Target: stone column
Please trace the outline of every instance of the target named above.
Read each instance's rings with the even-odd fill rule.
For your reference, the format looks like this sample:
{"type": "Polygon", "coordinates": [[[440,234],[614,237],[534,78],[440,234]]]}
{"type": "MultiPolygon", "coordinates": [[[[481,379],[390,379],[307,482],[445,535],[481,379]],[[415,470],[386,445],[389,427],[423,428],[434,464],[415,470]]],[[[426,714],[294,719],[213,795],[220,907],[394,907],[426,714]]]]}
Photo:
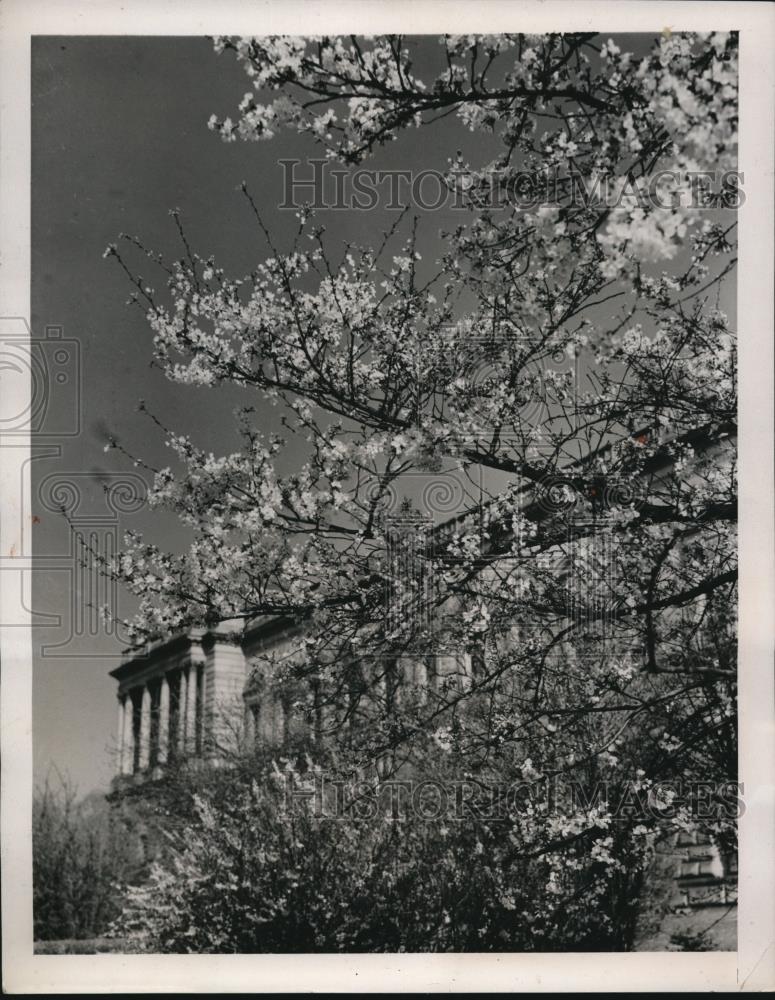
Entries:
{"type": "Polygon", "coordinates": [[[250,751],[254,747],[256,740],[256,732],[254,710],[254,705],[250,703],[245,703],[244,710],[244,736],[243,740],[245,750],[250,751]]]}
{"type": "Polygon", "coordinates": [[[176,753],[179,759],[183,757],[185,750],[186,703],[186,673],[183,667],[178,672],[177,728],[175,733],[176,747],[176,753]]]}
{"type": "Polygon", "coordinates": [[[125,704],[126,696],[118,696],[117,700],[118,704],[118,719],[117,742],[117,775],[123,775],[125,767],[125,755],[126,751],[125,742],[126,738],[125,729],[125,704]]]}
{"type": "Polygon", "coordinates": [[[140,704],[140,770],[145,771],[148,767],[150,763],[151,737],[151,692],[145,683],[142,687],[142,692],[140,704]]]}
{"type": "Polygon", "coordinates": [[[370,693],[371,700],[377,705],[378,712],[382,713],[387,710],[388,704],[388,688],[386,674],[387,667],[386,666],[387,661],[380,658],[370,658],[368,662],[370,693]]]}
{"type": "Polygon", "coordinates": [[[134,723],[134,707],[132,699],[129,693],[125,693],[123,701],[124,712],[123,767],[123,773],[131,775],[134,769],[134,746],[135,742],[134,723]]]}
{"type": "Polygon", "coordinates": [[[384,677],[386,704],[386,708],[387,712],[393,712],[400,706],[402,699],[402,686],[404,666],[403,658],[398,658],[394,660],[386,661],[384,669],[384,677]]]}
{"type": "Polygon", "coordinates": [[[196,686],[197,667],[195,663],[190,663],[185,673],[185,697],[184,724],[182,728],[184,755],[191,755],[195,754],[196,740],[195,732],[196,720],[196,686]]]}
{"type": "Polygon", "coordinates": [[[428,699],[428,670],[426,661],[423,656],[418,656],[411,660],[411,684],[414,690],[414,695],[417,699],[418,703],[422,705],[426,704],[428,699]]]}
{"type": "Polygon", "coordinates": [[[169,681],[166,674],[161,677],[160,688],[159,715],[158,727],[158,749],[157,760],[160,765],[166,764],[168,760],[170,694],[169,681]]]}
{"type": "Polygon", "coordinates": [[[197,754],[204,754],[207,731],[206,721],[207,697],[207,672],[206,665],[197,665],[194,672],[195,682],[195,696],[196,706],[195,723],[196,727],[195,734],[195,746],[197,754]]]}
{"type": "Polygon", "coordinates": [[[268,688],[264,693],[260,703],[259,712],[259,735],[261,742],[273,746],[281,741],[284,721],[281,702],[272,689],[268,688]]]}
{"type": "Polygon", "coordinates": [[[179,714],[177,735],[178,739],[178,753],[181,758],[184,758],[187,751],[187,742],[188,708],[187,701],[188,671],[188,667],[182,667],[180,671],[180,676],[179,699],[178,710],[179,714]]]}
{"type": "Polygon", "coordinates": [[[313,737],[315,742],[318,746],[322,744],[323,740],[324,718],[323,697],[320,683],[314,680],[311,683],[313,703],[313,737]]]}

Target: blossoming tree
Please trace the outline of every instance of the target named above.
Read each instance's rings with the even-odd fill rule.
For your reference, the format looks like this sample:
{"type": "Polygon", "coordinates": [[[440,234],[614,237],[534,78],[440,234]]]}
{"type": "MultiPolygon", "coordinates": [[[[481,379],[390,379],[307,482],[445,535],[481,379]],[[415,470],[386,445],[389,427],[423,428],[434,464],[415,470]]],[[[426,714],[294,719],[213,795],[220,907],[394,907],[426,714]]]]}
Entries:
{"type": "MultiPolygon", "coordinates": [[[[169,266],[169,298],[161,302],[135,275],[125,249],[109,247],[133,279],[155,336],[155,359],[174,382],[244,386],[282,407],[287,435],[305,441],[306,460],[290,475],[279,470],[286,439],[261,433],[252,410],[239,415],[243,448],[227,456],[208,455],[183,433],[168,435],[178,466],[156,470],[150,504],[176,513],[193,534],[186,552],[166,552],[133,534],[112,570],[141,600],[133,628],[138,641],[205,622],[278,616],[305,623],[305,654],[292,677],[331,705],[329,739],[345,738],[357,762],[401,760],[430,746],[466,770],[534,781],[562,775],[590,791],[600,781],[647,791],[669,779],[735,780],[735,338],[718,299],[734,266],[737,81],[735,35],[671,35],[668,31],[639,56],[591,34],[445,36],[436,79],[418,77],[404,37],[216,39],[216,51],[234,54],[252,81],[235,121],[212,116],[210,125],[226,142],[268,140],[283,127],[308,135],[330,159],[357,165],[405,129],[431,130],[439,115],[456,115],[462,128],[494,134],[502,145],[491,163],[452,163],[446,180],[470,208],[433,263],[421,261],[411,223],[400,248],[348,246],[341,259],[329,250],[323,225],[302,205],[293,246],[277,248],[247,187],[244,198],[271,250],[239,279],[189,249],[169,266]],[[441,481],[453,469],[479,487],[440,526],[431,488],[419,510],[426,527],[407,549],[399,500],[410,473],[441,481]],[[348,725],[366,699],[366,663],[381,700],[368,728],[348,725]],[[552,178],[552,199],[516,204],[517,187],[543,191],[552,178]],[[465,678],[434,667],[463,649],[465,678]],[[422,664],[422,684],[409,685],[399,664],[422,664]]],[[[519,823],[511,843],[518,856],[545,858],[559,897],[590,859],[605,875],[594,890],[604,894],[627,854],[645,857],[651,824],[629,826],[625,849],[611,832],[611,808],[589,803],[519,823]]],[[[713,813],[716,835],[730,827],[713,813]]]]}

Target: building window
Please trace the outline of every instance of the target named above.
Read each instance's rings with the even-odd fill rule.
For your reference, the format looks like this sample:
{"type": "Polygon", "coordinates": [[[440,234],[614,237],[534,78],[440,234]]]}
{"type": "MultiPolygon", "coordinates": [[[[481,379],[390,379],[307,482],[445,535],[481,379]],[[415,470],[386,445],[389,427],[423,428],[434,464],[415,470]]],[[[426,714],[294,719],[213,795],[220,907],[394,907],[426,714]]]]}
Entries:
{"type": "Polygon", "coordinates": [[[469,657],[471,682],[475,684],[482,681],[486,677],[487,669],[487,653],[485,641],[480,639],[475,641],[470,645],[468,653],[469,657]]]}
{"type": "Polygon", "coordinates": [[[258,702],[253,702],[248,705],[250,731],[249,732],[249,742],[251,747],[258,746],[260,735],[260,706],[258,702]]]}

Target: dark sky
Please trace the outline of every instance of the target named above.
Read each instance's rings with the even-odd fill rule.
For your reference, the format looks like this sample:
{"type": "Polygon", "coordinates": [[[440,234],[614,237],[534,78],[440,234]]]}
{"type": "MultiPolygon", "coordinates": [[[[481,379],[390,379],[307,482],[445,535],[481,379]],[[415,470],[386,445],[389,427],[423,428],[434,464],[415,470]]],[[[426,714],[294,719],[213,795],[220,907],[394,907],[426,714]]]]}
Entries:
{"type": "MultiPolygon", "coordinates": [[[[132,287],[114,260],[102,260],[103,249],[124,230],[168,257],[183,252],[169,210],[179,207],[190,243],[203,257],[213,253],[229,275],[245,274],[268,250],[236,187],[245,179],[276,239],[286,246],[297,219],[281,210],[283,174],[278,159],[321,156],[309,139],[284,132],[271,142],[225,144],[205,126],[210,115],[231,116],[250,82],[231,55],[216,56],[207,38],[83,37],[35,37],[32,57],[32,320],[34,337],[45,338],[47,328],[59,327],[70,358],[79,351],[83,372],[52,393],[33,465],[34,550],[41,567],[34,578],[33,609],[37,614],[33,701],[35,774],[38,781],[54,762],[85,791],[108,783],[112,772],[108,749],[115,727],[115,683],[108,675],[124,642],[107,634],[89,611],[95,577],[74,571],[69,528],[54,510],[64,481],[77,491],[79,528],[107,545],[116,529],[137,528],[173,547],[184,538],[172,518],[148,513],[111,515],[101,485],[141,471],[116,452],[103,453],[108,432],[153,467],[170,463],[160,432],[135,408],[140,398],[166,426],[190,434],[200,446],[220,452],[234,447],[232,411],[238,405],[259,404],[257,419],[264,429],[278,428],[278,414],[244,391],[174,386],[151,366],[151,334],[139,309],[125,305],[132,287]],[[50,436],[51,429],[78,431],[67,437],[50,436]]],[[[371,168],[442,169],[459,148],[479,163],[487,143],[452,123],[436,126],[431,145],[427,131],[406,133],[369,162],[371,168]]],[[[322,218],[334,249],[346,239],[374,246],[397,214],[381,208],[370,212],[330,211],[322,218]]],[[[420,231],[420,251],[429,259],[436,255],[439,229],[452,227],[459,212],[436,210],[420,231]]],[[[137,254],[133,262],[153,287],[162,290],[165,276],[137,254]]],[[[438,58],[434,39],[417,43],[433,62],[438,58]]],[[[124,594],[117,605],[124,613],[132,607],[124,594]]]]}
{"type": "MultiPolygon", "coordinates": [[[[279,159],[321,156],[309,138],[283,132],[271,142],[225,144],[205,126],[211,113],[233,116],[249,81],[231,55],[216,56],[207,38],[69,37],[34,38],[32,54],[32,317],[34,337],[45,339],[47,328],[61,328],[62,345],[45,345],[53,373],[60,361],[70,374],[52,393],[33,461],[34,552],[40,563],[33,582],[33,610],[37,616],[33,693],[34,758],[36,781],[44,778],[52,763],[71,775],[83,792],[108,785],[113,767],[108,750],[116,728],[116,685],[108,675],[125,643],[97,623],[89,609],[96,578],[75,569],[68,525],[53,509],[64,485],[79,499],[72,516],[99,546],[108,545],[117,529],[137,528],[173,548],[185,538],[172,518],[146,512],[114,514],[105,503],[102,486],[142,472],[115,451],[104,453],[108,432],[154,467],[170,464],[161,433],[136,408],[140,398],[165,426],[190,434],[199,445],[219,453],[234,448],[232,409],[249,402],[257,406],[257,422],[266,430],[279,428],[279,415],[242,390],[174,386],[151,366],[151,333],[140,310],[125,304],[132,288],[114,260],[102,260],[103,250],[124,230],[170,258],[182,251],[169,209],[179,207],[190,243],[203,257],[213,254],[231,277],[248,273],[268,250],[236,187],[246,180],[278,244],[286,246],[297,219],[280,209],[283,174],[279,159]],[[72,366],[80,354],[80,379],[72,366]]],[[[452,116],[429,129],[407,131],[368,162],[369,168],[443,169],[458,149],[477,166],[492,158],[496,142],[480,133],[471,134],[452,116]]],[[[396,215],[382,207],[370,212],[330,211],[321,214],[332,248],[347,240],[375,246],[396,215]]],[[[439,231],[460,222],[460,213],[450,208],[421,215],[419,250],[430,262],[441,247],[439,231]]],[[[438,54],[436,39],[412,39],[418,75],[432,78],[438,54]]],[[[164,275],[136,255],[134,262],[151,286],[163,289],[164,275]]],[[[132,610],[125,596],[119,598],[119,613],[132,610]]],[[[644,36],[633,46],[643,52],[644,36]]]]}

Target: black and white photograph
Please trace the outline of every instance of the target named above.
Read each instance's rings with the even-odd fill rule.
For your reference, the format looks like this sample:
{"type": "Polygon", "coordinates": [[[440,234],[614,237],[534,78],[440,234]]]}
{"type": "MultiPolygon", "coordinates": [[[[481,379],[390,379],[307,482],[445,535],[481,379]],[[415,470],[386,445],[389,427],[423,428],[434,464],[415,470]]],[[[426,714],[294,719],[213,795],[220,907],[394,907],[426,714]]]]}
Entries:
{"type": "Polygon", "coordinates": [[[283,961],[286,989],[384,989],[390,979],[303,981],[305,962],[456,961],[392,988],[490,989],[487,970],[510,969],[509,991],[535,987],[536,960],[567,975],[537,989],[604,988],[607,963],[641,961],[642,978],[615,980],[625,990],[687,988],[773,989],[772,462],[772,7],[755,4],[482,4],[481,31],[457,3],[363,5],[249,4],[150,30],[113,4],[80,5],[73,19],[26,15],[27,133],[15,150],[12,112],[0,119],[5,160],[28,151],[26,188],[3,187],[5,283],[0,312],[0,440],[5,531],[2,538],[4,981],[9,992],[56,991],[267,989],[260,972],[232,987],[214,973],[228,961],[283,961]],[[741,108],[753,124],[754,75],[766,91],[751,141],[740,136],[741,108]],[[8,941],[25,934],[24,976],[8,941]],[[169,979],[142,962],[172,959],[169,979]]]}

